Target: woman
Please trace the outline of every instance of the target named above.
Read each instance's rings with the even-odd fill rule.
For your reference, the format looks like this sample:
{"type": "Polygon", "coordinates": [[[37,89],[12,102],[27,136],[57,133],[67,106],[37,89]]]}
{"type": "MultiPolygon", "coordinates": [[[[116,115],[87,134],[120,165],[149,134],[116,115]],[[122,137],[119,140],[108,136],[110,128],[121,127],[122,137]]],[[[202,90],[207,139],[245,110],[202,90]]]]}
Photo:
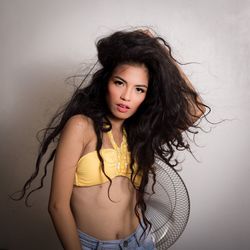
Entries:
{"type": "MultiPolygon", "coordinates": [[[[55,156],[49,206],[49,211],[59,238],[65,249],[154,249],[154,244],[150,234],[151,223],[145,216],[146,206],[144,199],[144,192],[150,172],[155,178],[154,163],[156,155],[162,159],[168,166],[174,167],[178,162],[172,163],[174,150],[190,149],[189,145],[182,136],[182,131],[187,130],[191,127],[198,128],[195,121],[205,113],[205,107],[210,108],[202,103],[201,99],[172,56],[170,46],[160,37],[154,36],[148,31],[137,30],[133,31],[119,31],[97,41],[98,59],[100,67],[93,75],[88,86],[83,88],[78,87],[70,100],[62,111],[52,119],[41,144],[41,150],[36,163],[36,171],[24,186],[20,199],[24,197],[32,181],[37,177],[41,160],[51,142],[60,135],[56,149],[52,153],[44,168],[55,156]]],[[[42,187],[45,174],[42,178],[41,185],[37,189],[42,187]]],[[[29,196],[34,190],[26,195],[26,201],[29,196]]]]}

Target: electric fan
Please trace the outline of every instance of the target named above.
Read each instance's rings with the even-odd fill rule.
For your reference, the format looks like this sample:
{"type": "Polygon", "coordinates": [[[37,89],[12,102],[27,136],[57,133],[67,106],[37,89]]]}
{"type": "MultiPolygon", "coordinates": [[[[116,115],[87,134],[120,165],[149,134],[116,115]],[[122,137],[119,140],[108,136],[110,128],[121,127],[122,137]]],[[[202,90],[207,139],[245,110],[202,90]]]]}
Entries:
{"type": "Polygon", "coordinates": [[[154,188],[154,192],[152,191],[153,177],[152,173],[149,176],[149,181],[146,187],[145,201],[147,205],[146,216],[152,224],[151,233],[156,246],[157,250],[165,250],[175,243],[180,236],[184,230],[188,221],[190,212],[190,201],[187,189],[183,181],[177,172],[172,168],[163,162],[164,161],[157,160],[154,164],[156,176],[156,182],[154,188]]]}

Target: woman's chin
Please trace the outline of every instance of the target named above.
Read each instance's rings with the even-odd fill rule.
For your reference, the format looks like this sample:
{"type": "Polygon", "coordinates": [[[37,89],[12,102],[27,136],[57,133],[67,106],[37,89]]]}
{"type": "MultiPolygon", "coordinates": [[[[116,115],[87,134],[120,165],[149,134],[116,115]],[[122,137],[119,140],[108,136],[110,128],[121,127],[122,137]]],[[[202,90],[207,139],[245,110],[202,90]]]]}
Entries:
{"type": "Polygon", "coordinates": [[[127,119],[131,116],[130,114],[120,113],[114,112],[110,117],[111,119],[119,121],[117,120],[122,121],[123,121],[127,119]]]}

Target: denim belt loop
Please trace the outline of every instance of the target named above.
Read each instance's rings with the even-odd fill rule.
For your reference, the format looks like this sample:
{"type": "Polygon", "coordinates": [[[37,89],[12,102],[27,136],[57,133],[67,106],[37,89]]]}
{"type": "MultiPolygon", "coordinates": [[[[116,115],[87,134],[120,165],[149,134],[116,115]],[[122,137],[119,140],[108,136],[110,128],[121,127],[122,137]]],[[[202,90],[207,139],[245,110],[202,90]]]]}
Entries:
{"type": "Polygon", "coordinates": [[[100,244],[100,241],[97,241],[96,246],[96,248],[94,249],[98,250],[102,250],[102,244],[100,244]]]}
{"type": "Polygon", "coordinates": [[[136,234],[134,235],[137,245],[140,246],[140,244],[137,238],[136,234]]]}
{"type": "Polygon", "coordinates": [[[98,242],[100,241],[96,242],[96,246],[95,249],[97,250],[101,250],[102,248],[100,244],[99,243],[101,242],[98,242]]]}

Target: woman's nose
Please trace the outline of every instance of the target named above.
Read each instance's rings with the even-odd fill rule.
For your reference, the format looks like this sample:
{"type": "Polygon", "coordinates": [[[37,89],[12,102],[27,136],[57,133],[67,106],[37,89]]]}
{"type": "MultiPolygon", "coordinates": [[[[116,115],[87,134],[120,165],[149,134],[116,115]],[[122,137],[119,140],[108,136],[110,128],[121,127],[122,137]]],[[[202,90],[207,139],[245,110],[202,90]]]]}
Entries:
{"type": "Polygon", "coordinates": [[[131,90],[127,88],[122,92],[122,93],[120,97],[122,100],[126,101],[130,101],[131,97],[131,90]]]}

